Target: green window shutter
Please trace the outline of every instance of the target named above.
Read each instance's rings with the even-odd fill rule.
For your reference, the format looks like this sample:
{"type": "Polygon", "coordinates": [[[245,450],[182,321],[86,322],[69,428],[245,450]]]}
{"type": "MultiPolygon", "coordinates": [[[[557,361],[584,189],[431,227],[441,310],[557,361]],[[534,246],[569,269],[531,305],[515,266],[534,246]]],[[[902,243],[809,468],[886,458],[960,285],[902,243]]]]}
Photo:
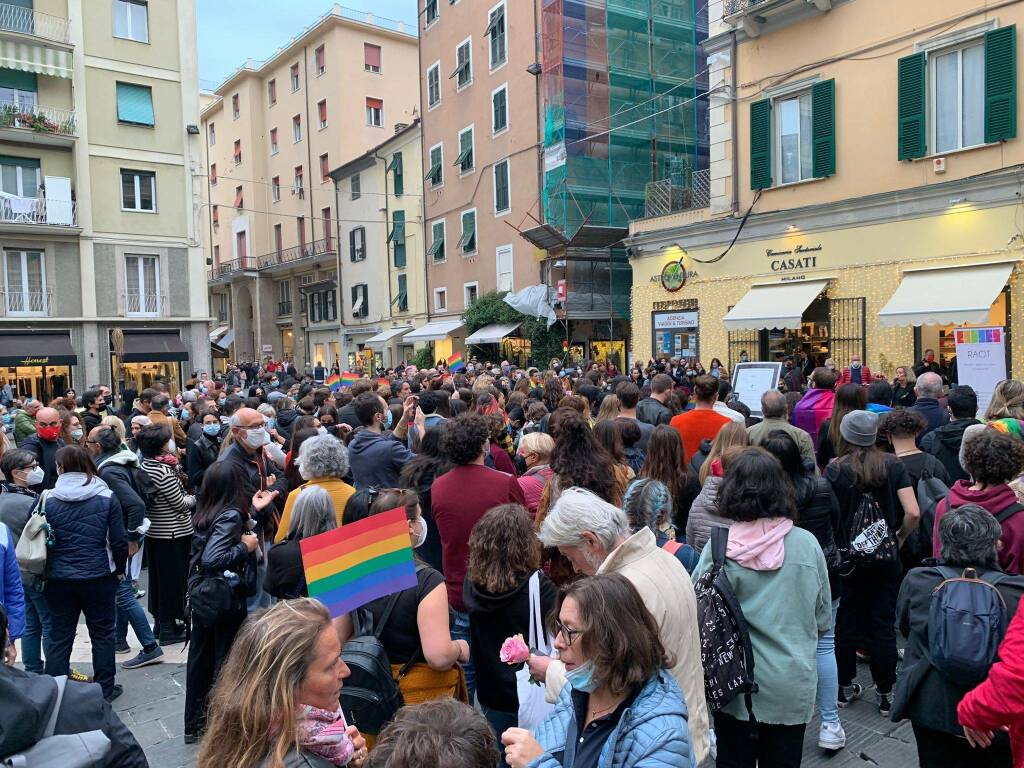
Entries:
{"type": "Polygon", "coordinates": [[[926,127],[926,53],[920,52],[898,59],[898,160],[906,160],[923,157],[927,154],[926,127]]]}
{"type": "Polygon", "coordinates": [[[403,312],[408,311],[408,303],[407,276],[404,274],[400,274],[397,279],[398,285],[398,295],[397,299],[398,311],[403,312]]]}
{"type": "Polygon", "coordinates": [[[394,195],[399,196],[404,194],[403,158],[400,151],[394,155],[392,162],[394,178],[394,195]]]}
{"type": "Polygon", "coordinates": [[[152,98],[152,92],[149,87],[120,82],[116,84],[118,120],[122,122],[148,126],[153,126],[155,121],[152,98]]]}
{"type": "Polygon", "coordinates": [[[1017,110],[1016,105],[1016,33],[1015,24],[987,32],[985,36],[984,117],[984,139],[986,143],[1008,140],[1016,137],[1017,110]]]}
{"type": "Polygon", "coordinates": [[[812,103],[812,134],[813,176],[818,178],[834,175],[836,171],[836,131],[835,108],[835,80],[831,79],[813,84],[811,95],[812,103]]]}
{"type": "Polygon", "coordinates": [[[4,68],[0,68],[0,87],[13,89],[28,92],[38,92],[37,77],[36,73],[4,68]]]}
{"type": "Polygon", "coordinates": [[[771,128],[772,114],[772,107],[770,98],[751,103],[750,110],[750,179],[751,189],[758,190],[770,187],[772,183],[772,161],[771,154],[772,132],[771,128]]]}
{"type": "Polygon", "coordinates": [[[394,244],[394,266],[397,268],[406,267],[405,224],[405,211],[395,211],[393,214],[393,227],[391,239],[394,244]]]}

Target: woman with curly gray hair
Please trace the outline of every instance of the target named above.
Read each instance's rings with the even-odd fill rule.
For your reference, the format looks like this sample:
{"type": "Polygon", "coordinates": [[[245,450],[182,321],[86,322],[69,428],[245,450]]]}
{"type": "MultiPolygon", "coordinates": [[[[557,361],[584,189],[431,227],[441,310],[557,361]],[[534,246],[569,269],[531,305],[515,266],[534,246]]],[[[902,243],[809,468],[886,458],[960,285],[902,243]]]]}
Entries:
{"type": "Polygon", "coordinates": [[[275,539],[275,543],[282,542],[289,533],[293,508],[301,492],[310,486],[318,486],[324,489],[332,498],[336,516],[337,526],[341,526],[343,512],[350,497],[355,494],[355,489],[343,479],[349,474],[349,463],[347,449],[341,441],[331,435],[322,435],[306,439],[299,449],[297,458],[293,457],[300,475],[305,482],[289,494],[285,506],[275,539]]]}

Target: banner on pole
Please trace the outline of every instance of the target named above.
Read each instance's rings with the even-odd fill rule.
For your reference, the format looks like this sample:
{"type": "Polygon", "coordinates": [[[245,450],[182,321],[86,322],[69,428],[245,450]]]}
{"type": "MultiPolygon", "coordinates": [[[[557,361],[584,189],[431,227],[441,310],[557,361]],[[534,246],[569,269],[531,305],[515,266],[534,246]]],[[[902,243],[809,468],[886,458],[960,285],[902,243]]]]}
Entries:
{"type": "Polygon", "coordinates": [[[954,330],[957,370],[957,382],[962,385],[969,385],[975,390],[978,400],[979,413],[983,413],[987,408],[997,384],[1006,378],[1005,329],[1001,327],[988,327],[984,328],[958,328],[954,330]]]}

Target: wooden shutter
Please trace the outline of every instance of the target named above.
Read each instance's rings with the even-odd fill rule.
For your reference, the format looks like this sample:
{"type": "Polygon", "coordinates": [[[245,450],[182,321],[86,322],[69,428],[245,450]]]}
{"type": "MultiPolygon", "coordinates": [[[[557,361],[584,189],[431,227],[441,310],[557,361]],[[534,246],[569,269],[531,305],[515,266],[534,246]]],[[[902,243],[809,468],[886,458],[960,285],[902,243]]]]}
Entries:
{"type": "Polygon", "coordinates": [[[926,131],[926,57],[922,51],[899,59],[898,64],[898,160],[907,160],[925,156],[927,152],[926,131]]]}
{"type": "Polygon", "coordinates": [[[988,31],[985,36],[984,115],[984,139],[986,143],[1002,141],[1015,138],[1017,118],[1016,101],[1016,30],[1015,25],[988,31]]]}
{"type": "Polygon", "coordinates": [[[835,79],[830,79],[813,85],[811,94],[812,102],[812,130],[813,176],[818,178],[834,175],[836,171],[836,131],[835,108],[835,79]]]}
{"type": "Polygon", "coordinates": [[[750,110],[750,177],[751,189],[758,190],[770,187],[772,183],[771,151],[772,135],[771,125],[772,115],[772,107],[770,98],[751,103],[750,110]]]}

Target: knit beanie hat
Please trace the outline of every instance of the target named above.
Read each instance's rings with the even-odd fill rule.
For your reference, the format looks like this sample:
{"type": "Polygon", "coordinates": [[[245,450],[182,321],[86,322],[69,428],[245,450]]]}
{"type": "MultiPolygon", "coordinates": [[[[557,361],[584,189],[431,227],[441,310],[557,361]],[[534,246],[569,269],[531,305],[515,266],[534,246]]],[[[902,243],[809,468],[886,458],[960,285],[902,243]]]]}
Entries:
{"type": "Polygon", "coordinates": [[[864,410],[856,410],[848,413],[843,417],[840,426],[840,434],[845,441],[855,446],[866,447],[874,445],[876,441],[878,428],[878,418],[877,414],[864,410]]]}

